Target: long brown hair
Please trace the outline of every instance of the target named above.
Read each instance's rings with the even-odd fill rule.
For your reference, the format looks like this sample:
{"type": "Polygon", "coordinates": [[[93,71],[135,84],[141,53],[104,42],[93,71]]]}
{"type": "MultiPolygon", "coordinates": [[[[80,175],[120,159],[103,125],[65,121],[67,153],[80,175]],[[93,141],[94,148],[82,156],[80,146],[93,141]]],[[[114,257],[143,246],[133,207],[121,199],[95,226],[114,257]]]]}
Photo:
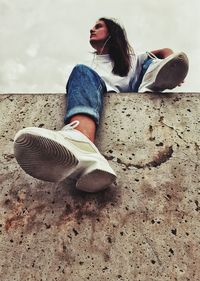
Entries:
{"type": "Polygon", "coordinates": [[[128,41],[125,29],[118,23],[115,20],[102,17],[98,20],[104,21],[105,24],[108,30],[110,36],[110,40],[108,42],[109,54],[113,62],[114,66],[112,71],[113,73],[123,77],[127,75],[130,69],[131,65],[131,56],[129,55],[133,54],[133,50],[128,41]]]}

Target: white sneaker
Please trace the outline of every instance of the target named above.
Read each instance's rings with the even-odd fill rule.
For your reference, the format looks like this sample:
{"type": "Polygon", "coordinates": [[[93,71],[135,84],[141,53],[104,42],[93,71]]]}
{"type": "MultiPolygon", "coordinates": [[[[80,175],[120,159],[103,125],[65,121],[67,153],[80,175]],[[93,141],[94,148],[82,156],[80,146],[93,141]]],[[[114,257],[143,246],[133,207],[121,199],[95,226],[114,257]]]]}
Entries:
{"type": "Polygon", "coordinates": [[[149,53],[149,54],[154,56],[152,62],[148,68],[144,76],[141,84],[138,90],[138,92],[145,92],[162,91],[166,89],[172,89],[174,88],[183,82],[188,72],[189,66],[189,62],[187,57],[185,53],[181,52],[179,53],[174,53],[166,58],[164,59],[160,59],[156,58],[153,54],[149,53]]]}
{"type": "Polygon", "coordinates": [[[76,188],[89,192],[95,192],[104,189],[116,179],[116,175],[105,158],[101,154],[94,144],[83,134],[74,128],[80,123],[75,121],[67,125],[60,131],[54,131],[42,128],[31,127],[20,130],[16,135],[14,139],[14,154],[19,164],[25,171],[25,172],[34,177],[46,181],[55,182],[59,182],[68,177],[78,179],[76,183],[76,188]]]}

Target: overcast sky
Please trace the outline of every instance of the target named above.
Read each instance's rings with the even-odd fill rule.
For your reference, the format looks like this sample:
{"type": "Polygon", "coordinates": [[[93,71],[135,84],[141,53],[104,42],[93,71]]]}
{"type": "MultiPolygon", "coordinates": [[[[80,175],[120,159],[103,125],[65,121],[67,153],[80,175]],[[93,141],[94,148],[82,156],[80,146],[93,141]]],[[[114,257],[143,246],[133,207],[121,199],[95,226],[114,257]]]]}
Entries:
{"type": "Polygon", "coordinates": [[[183,51],[187,53],[190,61],[190,70],[187,78],[184,84],[181,88],[177,87],[174,91],[179,92],[200,92],[200,30],[199,32],[200,20],[199,14],[200,8],[200,0],[194,0],[98,0],[42,0],[38,1],[30,0],[0,0],[0,84],[0,93],[65,93],[65,87],[67,74],[73,65],[83,61],[92,50],[89,44],[89,31],[97,19],[102,16],[116,18],[126,29],[129,41],[137,53],[141,53],[146,51],[165,47],[169,47],[176,51],[183,51]]]}

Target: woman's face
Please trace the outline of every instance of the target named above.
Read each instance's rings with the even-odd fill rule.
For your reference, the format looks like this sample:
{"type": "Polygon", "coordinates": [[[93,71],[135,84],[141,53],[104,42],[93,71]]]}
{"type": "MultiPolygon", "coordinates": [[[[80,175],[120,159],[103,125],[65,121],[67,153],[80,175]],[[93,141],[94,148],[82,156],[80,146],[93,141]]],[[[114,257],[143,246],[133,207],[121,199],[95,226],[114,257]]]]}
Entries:
{"type": "Polygon", "coordinates": [[[100,21],[97,21],[93,28],[90,31],[90,43],[95,49],[95,45],[101,43],[101,44],[104,43],[107,38],[108,38],[109,34],[108,30],[104,21],[98,20],[100,21]]]}

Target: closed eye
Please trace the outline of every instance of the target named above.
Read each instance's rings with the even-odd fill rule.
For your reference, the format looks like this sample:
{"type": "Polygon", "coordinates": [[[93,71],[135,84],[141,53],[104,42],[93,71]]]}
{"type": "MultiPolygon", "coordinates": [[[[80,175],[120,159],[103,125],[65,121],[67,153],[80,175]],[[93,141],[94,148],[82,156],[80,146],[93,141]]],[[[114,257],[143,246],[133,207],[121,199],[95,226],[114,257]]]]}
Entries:
{"type": "Polygon", "coordinates": [[[102,24],[96,24],[95,27],[95,29],[98,29],[102,27],[102,24]]]}

